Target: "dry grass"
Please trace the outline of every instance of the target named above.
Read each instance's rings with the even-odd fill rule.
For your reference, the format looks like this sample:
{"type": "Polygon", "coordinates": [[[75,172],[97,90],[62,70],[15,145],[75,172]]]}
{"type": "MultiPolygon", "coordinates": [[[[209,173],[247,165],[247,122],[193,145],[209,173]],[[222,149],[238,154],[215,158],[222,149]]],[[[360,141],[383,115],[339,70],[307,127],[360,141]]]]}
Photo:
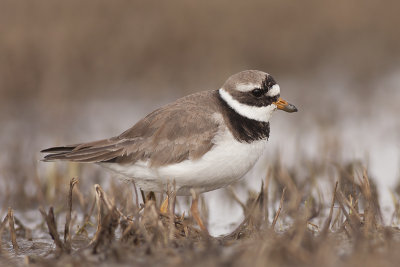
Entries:
{"type": "MultiPolygon", "coordinates": [[[[358,162],[330,165],[316,160],[307,168],[306,181],[297,176],[295,169],[286,169],[278,161],[270,167],[264,183],[256,194],[250,194],[244,203],[237,197],[234,188],[230,189],[229,200],[240,202],[245,214],[243,221],[231,234],[218,237],[212,237],[199,230],[190,215],[173,214],[174,207],[170,206],[168,214],[160,214],[160,197],[150,193],[141,201],[142,196],[136,194],[133,186],[129,188],[126,183],[111,183],[106,192],[100,185],[95,185],[93,190],[82,192],[83,186],[75,179],[71,179],[69,189],[66,180],[56,183],[64,169],[48,175],[58,195],[43,199],[42,205],[54,205],[47,213],[41,208],[43,221],[31,229],[24,225],[10,208],[0,227],[2,235],[1,260],[5,263],[27,263],[40,266],[62,266],[69,264],[81,266],[118,264],[123,265],[158,265],[169,266],[182,265],[241,266],[245,265],[262,266],[355,266],[396,265],[400,258],[396,252],[400,247],[400,229],[383,225],[375,188],[362,165],[358,162]],[[335,165],[336,178],[330,180],[331,198],[322,198],[320,190],[313,177],[317,173],[325,172],[335,165]],[[55,247],[42,243],[50,237],[54,240],[55,247]],[[27,235],[28,230],[34,232],[34,237],[27,235]],[[56,226],[61,223],[66,227],[56,226]]],[[[172,205],[177,201],[173,193],[168,191],[172,205]]],[[[42,189],[42,184],[36,184],[38,191],[42,189]]],[[[33,201],[29,198],[20,201],[33,201]]]]}

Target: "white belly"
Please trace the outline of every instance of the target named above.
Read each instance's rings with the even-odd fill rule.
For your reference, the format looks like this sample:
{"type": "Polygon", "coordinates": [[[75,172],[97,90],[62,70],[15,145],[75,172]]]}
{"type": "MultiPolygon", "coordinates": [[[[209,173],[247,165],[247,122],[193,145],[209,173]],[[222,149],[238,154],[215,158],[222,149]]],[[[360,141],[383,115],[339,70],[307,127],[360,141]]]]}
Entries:
{"type": "Polygon", "coordinates": [[[166,191],[168,183],[176,182],[177,195],[190,195],[190,189],[192,188],[199,193],[214,190],[228,185],[244,176],[254,165],[261,155],[265,147],[267,140],[263,140],[252,142],[251,144],[238,142],[227,129],[215,137],[213,141],[215,145],[205,154],[200,159],[194,160],[186,160],[179,163],[166,166],[150,168],[147,161],[139,161],[132,165],[127,164],[123,165],[112,163],[106,163],[101,165],[123,175],[128,179],[133,179],[138,187],[146,191],[156,191],[154,192],[166,191]]]}

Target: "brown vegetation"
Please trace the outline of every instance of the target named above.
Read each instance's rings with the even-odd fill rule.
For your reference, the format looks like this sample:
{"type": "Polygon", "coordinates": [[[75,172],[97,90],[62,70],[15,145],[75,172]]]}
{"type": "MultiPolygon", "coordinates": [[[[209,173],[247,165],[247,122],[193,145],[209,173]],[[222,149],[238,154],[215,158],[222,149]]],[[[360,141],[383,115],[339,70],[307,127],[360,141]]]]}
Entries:
{"type": "MultiPolygon", "coordinates": [[[[348,266],[361,265],[365,266],[394,265],[400,260],[397,250],[400,246],[400,232],[398,227],[383,226],[376,192],[366,171],[359,163],[337,164],[337,182],[331,181],[331,189],[332,197],[330,203],[314,197],[321,193],[311,178],[301,183],[293,171],[285,169],[278,162],[271,166],[258,194],[250,194],[246,204],[242,204],[231,187],[230,201],[239,201],[243,208],[245,217],[242,223],[231,233],[225,236],[213,237],[200,230],[190,216],[172,213],[173,207],[165,214],[160,213],[161,195],[157,202],[154,194],[138,202],[139,197],[133,187],[126,189],[126,185],[116,184],[110,187],[107,193],[98,185],[94,185],[97,211],[97,219],[95,223],[90,197],[81,193],[76,179],[71,179],[69,191],[63,182],[58,184],[60,192],[55,203],[64,203],[64,207],[50,208],[47,214],[41,207],[44,222],[32,229],[36,236],[43,236],[47,231],[56,244],[55,248],[42,245],[37,237],[28,242],[26,234],[27,229],[10,209],[1,226],[2,237],[1,258],[3,262],[20,262],[15,256],[22,255],[26,263],[44,266],[62,266],[66,264],[81,266],[105,264],[158,265],[168,266],[177,265],[199,265],[210,264],[214,266],[222,265],[241,266],[250,264],[256,266],[348,266]],[[62,232],[57,225],[61,214],[65,214],[65,226],[62,232]],[[14,251],[5,249],[12,243],[14,251]],[[13,217],[18,227],[14,229],[13,217]],[[63,231],[64,240],[59,237],[63,231]],[[7,219],[10,227],[6,229],[7,219]]],[[[173,192],[169,192],[171,206],[176,200],[173,192]]],[[[317,173],[317,168],[309,168],[308,174],[317,173]]],[[[53,178],[59,175],[51,174],[53,178]]]]}

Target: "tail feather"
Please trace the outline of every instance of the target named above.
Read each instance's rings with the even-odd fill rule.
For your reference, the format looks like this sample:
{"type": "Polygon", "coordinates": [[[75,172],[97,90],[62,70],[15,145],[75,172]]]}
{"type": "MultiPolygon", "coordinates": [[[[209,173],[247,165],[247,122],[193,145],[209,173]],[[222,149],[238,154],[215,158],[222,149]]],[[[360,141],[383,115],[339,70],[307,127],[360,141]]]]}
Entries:
{"type": "Polygon", "coordinates": [[[81,158],[73,159],[73,161],[80,162],[93,162],[91,163],[100,162],[107,162],[119,156],[119,154],[122,150],[123,149],[116,151],[111,151],[107,153],[104,153],[96,155],[92,155],[89,157],[82,159],[81,158]]]}
{"type": "Polygon", "coordinates": [[[67,156],[82,157],[88,156],[99,153],[112,152],[116,150],[118,150],[118,149],[114,144],[112,145],[101,147],[90,147],[78,150],[73,149],[75,150],[69,151],[67,152],[67,156]]]}
{"type": "Polygon", "coordinates": [[[39,151],[42,153],[54,153],[69,152],[76,148],[78,146],[76,145],[72,145],[68,146],[53,147],[39,151]]]}
{"type": "Polygon", "coordinates": [[[119,140],[113,139],[106,139],[103,140],[87,143],[65,146],[48,148],[41,151],[43,153],[47,153],[49,154],[44,156],[43,161],[54,161],[59,160],[63,161],[84,162],[90,163],[99,162],[109,161],[117,157],[123,153],[123,148],[117,145],[119,140]]]}

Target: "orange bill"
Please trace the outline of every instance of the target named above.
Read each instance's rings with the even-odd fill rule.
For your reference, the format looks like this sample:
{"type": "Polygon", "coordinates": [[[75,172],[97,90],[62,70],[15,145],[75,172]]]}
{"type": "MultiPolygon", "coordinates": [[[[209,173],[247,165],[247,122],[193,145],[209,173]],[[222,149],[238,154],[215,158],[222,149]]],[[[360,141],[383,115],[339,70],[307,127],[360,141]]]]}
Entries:
{"type": "Polygon", "coordinates": [[[279,98],[278,101],[274,102],[278,109],[288,112],[292,113],[293,112],[297,112],[298,110],[294,105],[289,103],[281,98],[279,98]]]}

